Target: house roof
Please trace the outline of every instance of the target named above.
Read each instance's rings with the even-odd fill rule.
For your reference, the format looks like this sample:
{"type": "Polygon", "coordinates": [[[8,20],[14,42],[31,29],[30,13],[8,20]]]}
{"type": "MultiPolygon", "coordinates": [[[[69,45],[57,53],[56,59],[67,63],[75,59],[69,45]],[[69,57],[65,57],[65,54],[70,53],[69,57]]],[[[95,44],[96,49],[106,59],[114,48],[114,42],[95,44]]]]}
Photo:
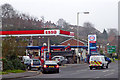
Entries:
{"type": "Polygon", "coordinates": [[[88,42],[84,41],[83,43],[83,40],[78,40],[74,38],[69,38],[71,39],[68,39],[60,43],[61,44],[62,44],[68,41],[73,39],[74,40],[78,41],[84,44],[88,42]]]}

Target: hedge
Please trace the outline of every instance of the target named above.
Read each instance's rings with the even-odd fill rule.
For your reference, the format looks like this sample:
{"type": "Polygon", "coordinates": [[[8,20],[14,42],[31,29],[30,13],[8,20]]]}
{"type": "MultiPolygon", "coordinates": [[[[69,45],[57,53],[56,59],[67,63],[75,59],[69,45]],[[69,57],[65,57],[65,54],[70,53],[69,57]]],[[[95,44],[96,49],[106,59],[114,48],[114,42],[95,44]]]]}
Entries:
{"type": "Polygon", "coordinates": [[[10,70],[12,70],[17,69],[15,70],[19,69],[24,70],[26,69],[26,67],[24,64],[23,65],[19,59],[17,59],[7,60],[5,57],[3,60],[2,58],[3,64],[3,71],[10,70]]]}

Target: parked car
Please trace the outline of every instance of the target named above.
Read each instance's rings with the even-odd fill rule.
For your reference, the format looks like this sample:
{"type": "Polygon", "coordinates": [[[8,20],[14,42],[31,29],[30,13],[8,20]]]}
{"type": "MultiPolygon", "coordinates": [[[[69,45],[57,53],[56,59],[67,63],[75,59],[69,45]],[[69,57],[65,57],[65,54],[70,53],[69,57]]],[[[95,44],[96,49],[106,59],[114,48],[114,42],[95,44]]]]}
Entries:
{"type": "Polygon", "coordinates": [[[25,59],[30,59],[30,57],[28,56],[23,56],[22,58],[23,62],[25,59]]]}
{"type": "Polygon", "coordinates": [[[33,68],[38,68],[39,71],[41,68],[41,61],[38,59],[25,59],[24,64],[26,65],[28,70],[31,70],[33,68]]]}
{"type": "Polygon", "coordinates": [[[67,63],[69,61],[62,56],[55,56],[51,58],[53,59],[51,60],[55,60],[57,63],[57,64],[61,66],[62,65],[67,63]]]}
{"type": "Polygon", "coordinates": [[[19,58],[21,61],[21,63],[24,63],[25,61],[30,59],[30,57],[28,56],[19,56],[19,58]]]}
{"type": "Polygon", "coordinates": [[[96,68],[97,70],[98,67],[103,68],[105,67],[108,68],[108,61],[105,61],[105,56],[101,55],[96,55],[98,56],[93,55],[95,56],[90,56],[90,62],[89,60],[90,65],[89,63],[90,70],[92,70],[92,68],[96,68]]]}
{"type": "Polygon", "coordinates": [[[50,72],[54,72],[59,73],[59,65],[55,62],[57,61],[53,61],[47,60],[49,61],[45,61],[44,64],[43,64],[41,69],[42,73],[50,72]]]}

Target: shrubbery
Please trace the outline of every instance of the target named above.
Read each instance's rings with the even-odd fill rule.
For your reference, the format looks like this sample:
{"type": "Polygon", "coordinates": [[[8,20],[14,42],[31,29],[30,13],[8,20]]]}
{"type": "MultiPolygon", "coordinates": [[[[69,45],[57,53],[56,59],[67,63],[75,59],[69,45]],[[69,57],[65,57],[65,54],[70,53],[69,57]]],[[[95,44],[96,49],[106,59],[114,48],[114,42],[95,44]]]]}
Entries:
{"type": "Polygon", "coordinates": [[[11,61],[8,61],[8,60],[4,58],[3,60],[2,58],[3,64],[3,71],[8,70],[13,70],[14,68],[14,66],[13,66],[11,61]]]}
{"type": "Polygon", "coordinates": [[[26,66],[20,62],[22,61],[20,60],[16,57],[15,57],[11,59],[11,57],[13,57],[12,55],[9,59],[8,57],[3,59],[2,58],[3,64],[3,71],[9,70],[18,69],[25,70],[26,68],[26,66]]]}
{"type": "Polygon", "coordinates": [[[18,69],[25,70],[26,66],[25,65],[21,63],[19,59],[16,59],[11,61],[14,67],[14,69],[18,69]]]}

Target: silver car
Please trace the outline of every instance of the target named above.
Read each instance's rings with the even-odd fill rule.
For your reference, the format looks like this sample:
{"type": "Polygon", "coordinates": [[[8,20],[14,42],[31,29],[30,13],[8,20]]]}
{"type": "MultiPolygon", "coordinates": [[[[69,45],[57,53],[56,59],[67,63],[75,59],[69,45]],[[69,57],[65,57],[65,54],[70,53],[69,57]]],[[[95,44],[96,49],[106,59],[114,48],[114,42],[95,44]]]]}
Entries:
{"type": "Polygon", "coordinates": [[[51,59],[56,61],[58,65],[62,65],[67,63],[68,60],[62,56],[56,56],[52,57],[53,58],[51,59]]]}
{"type": "Polygon", "coordinates": [[[27,60],[23,63],[26,65],[28,70],[31,70],[33,68],[38,68],[39,71],[41,68],[41,61],[38,59],[25,59],[27,60]]]}

